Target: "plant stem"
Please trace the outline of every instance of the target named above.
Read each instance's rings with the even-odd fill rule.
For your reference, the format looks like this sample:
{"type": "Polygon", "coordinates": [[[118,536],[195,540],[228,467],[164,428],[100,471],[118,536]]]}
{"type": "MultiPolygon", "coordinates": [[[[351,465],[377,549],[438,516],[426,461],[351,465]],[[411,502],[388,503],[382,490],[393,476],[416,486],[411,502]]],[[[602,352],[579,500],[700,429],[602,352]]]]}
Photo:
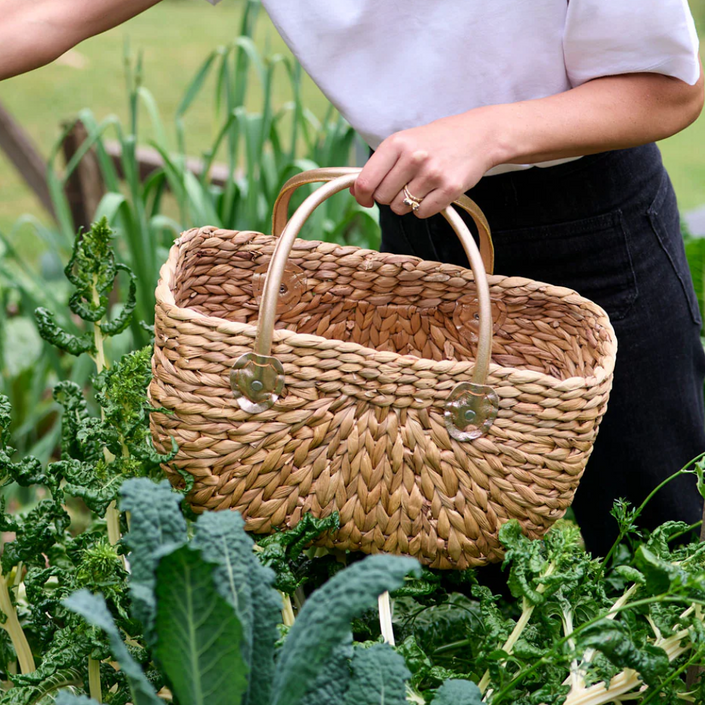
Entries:
{"type": "Polygon", "coordinates": [[[14,606],[12,603],[7,584],[0,567],[0,608],[6,617],[6,622],[2,626],[8,632],[18,658],[22,674],[27,674],[33,672],[36,668],[31,650],[28,643],[26,636],[21,626],[14,606]]]}
{"type": "MultiPolygon", "coordinates": [[[[94,343],[96,352],[93,358],[96,365],[97,373],[101,374],[108,366],[105,354],[104,339],[99,321],[93,324],[93,331],[94,343]]],[[[107,508],[105,519],[106,519],[109,542],[115,546],[120,540],[120,516],[114,501],[107,508]]],[[[103,451],[106,463],[111,463],[114,459],[114,455],[104,446],[103,451]]],[[[99,295],[97,290],[94,285],[93,292],[93,300],[96,305],[99,303],[99,295]]],[[[104,421],[104,410],[101,409],[101,417],[104,421]]]]}
{"type": "Polygon", "coordinates": [[[290,596],[281,592],[283,600],[282,616],[283,624],[288,627],[292,627],[295,621],[295,617],[291,600],[290,596]]]}
{"type": "MultiPolygon", "coordinates": [[[[639,517],[647,505],[660,490],[670,482],[684,474],[691,472],[687,469],[705,457],[705,453],[697,456],[684,466],[681,470],[669,477],[660,484],[649,494],[636,511],[633,518],[635,520],[639,517]]],[[[618,536],[602,562],[601,566],[603,573],[606,568],[611,557],[624,538],[627,533],[620,531],[618,536]]],[[[705,535],[705,525],[703,525],[702,533],[705,535]]]]}
{"type": "MultiPolygon", "coordinates": [[[[507,654],[511,654],[512,650],[531,618],[535,607],[524,596],[522,604],[522,613],[513,630],[502,648],[507,654]]],[[[490,682],[490,672],[487,668],[478,686],[483,695],[490,682]]],[[[542,578],[550,576],[555,569],[555,564],[550,563],[545,571],[538,578],[542,578]]],[[[539,593],[543,593],[545,589],[545,584],[539,584],[535,590],[539,593]]]]}
{"type": "Polygon", "coordinates": [[[389,592],[384,592],[379,596],[378,601],[380,625],[382,635],[385,643],[395,647],[395,640],[392,622],[392,618],[391,601],[389,592]]]}
{"type": "Polygon", "coordinates": [[[88,662],[89,688],[91,698],[102,704],[102,694],[100,674],[100,662],[89,657],[88,662]]]}

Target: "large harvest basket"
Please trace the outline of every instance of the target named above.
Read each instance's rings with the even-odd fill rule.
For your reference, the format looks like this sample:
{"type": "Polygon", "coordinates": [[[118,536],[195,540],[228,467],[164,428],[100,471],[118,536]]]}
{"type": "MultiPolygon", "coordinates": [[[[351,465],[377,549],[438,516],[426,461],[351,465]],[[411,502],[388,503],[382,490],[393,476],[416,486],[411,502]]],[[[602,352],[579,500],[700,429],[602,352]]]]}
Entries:
{"type": "Polygon", "coordinates": [[[163,269],[158,289],[151,403],[170,412],[151,414],[156,447],[166,452],[175,438],[179,453],[164,469],[175,484],[183,485],[183,473],[195,478],[189,499],[195,509],[239,509],[252,532],[267,532],[294,525],[306,511],[321,516],[339,511],[340,529],[325,538],[325,545],[346,549],[410,554],[429,566],[444,568],[476,566],[502,558],[497,535],[502,523],[515,517],[529,536],[540,537],[569,507],[606,409],[616,354],[615,334],[603,309],[570,290],[521,278],[491,276],[492,252],[486,220],[469,198],[457,202],[473,216],[481,234],[481,255],[462,219],[450,208],[444,213],[463,243],[473,269],[295,238],[306,219],[322,200],[352,184],[356,170],[300,175],[286,186],[275,208],[274,236],[206,227],[189,231],[176,242],[163,269]],[[287,225],[286,212],[293,187],[315,180],[330,180],[306,200],[287,225]]]}

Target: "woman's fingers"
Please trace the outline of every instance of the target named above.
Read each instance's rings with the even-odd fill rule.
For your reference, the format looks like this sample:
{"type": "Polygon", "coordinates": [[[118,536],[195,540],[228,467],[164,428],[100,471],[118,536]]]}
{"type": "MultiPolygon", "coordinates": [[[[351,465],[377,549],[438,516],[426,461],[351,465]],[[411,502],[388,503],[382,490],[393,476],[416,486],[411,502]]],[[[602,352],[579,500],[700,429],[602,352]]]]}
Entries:
{"type": "Polygon", "coordinates": [[[449,190],[442,188],[431,191],[423,200],[419,208],[413,211],[417,217],[423,219],[428,218],[442,211],[463,194],[463,190],[449,190]]]}
{"type": "Polygon", "coordinates": [[[374,205],[376,192],[382,182],[395,166],[399,157],[399,151],[395,148],[392,139],[385,141],[380,147],[370,158],[356,180],[352,191],[356,199],[363,207],[370,207],[374,205]]]}

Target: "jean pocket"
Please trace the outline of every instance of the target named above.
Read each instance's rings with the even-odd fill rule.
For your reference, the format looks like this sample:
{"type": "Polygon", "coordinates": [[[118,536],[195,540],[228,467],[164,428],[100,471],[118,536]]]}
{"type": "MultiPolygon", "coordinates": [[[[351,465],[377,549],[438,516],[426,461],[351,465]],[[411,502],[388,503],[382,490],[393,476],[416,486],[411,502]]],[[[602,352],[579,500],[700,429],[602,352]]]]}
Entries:
{"type": "Polygon", "coordinates": [[[514,230],[495,231],[493,235],[496,253],[496,272],[503,275],[524,277],[572,289],[601,306],[614,321],[626,318],[639,295],[628,240],[628,234],[621,209],[609,213],[573,221],[536,226],[514,230]]]}
{"type": "Polygon", "coordinates": [[[694,288],[680,228],[680,220],[676,197],[668,174],[665,170],[655,198],[647,212],[650,223],[658,241],[680,283],[681,288],[686,299],[694,323],[702,327],[702,320],[698,300],[694,288]]]}

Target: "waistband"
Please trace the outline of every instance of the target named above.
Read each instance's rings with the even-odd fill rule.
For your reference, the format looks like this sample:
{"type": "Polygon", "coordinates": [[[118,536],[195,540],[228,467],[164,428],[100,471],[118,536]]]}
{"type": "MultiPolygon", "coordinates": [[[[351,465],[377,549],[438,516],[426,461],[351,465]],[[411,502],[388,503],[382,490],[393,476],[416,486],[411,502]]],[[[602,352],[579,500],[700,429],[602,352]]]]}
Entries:
{"type": "Polygon", "coordinates": [[[638,147],[599,153],[547,168],[534,168],[486,177],[467,193],[482,208],[494,230],[501,230],[546,225],[580,219],[612,212],[616,210],[631,211],[648,208],[665,174],[659,149],[654,143],[638,147]]]}

